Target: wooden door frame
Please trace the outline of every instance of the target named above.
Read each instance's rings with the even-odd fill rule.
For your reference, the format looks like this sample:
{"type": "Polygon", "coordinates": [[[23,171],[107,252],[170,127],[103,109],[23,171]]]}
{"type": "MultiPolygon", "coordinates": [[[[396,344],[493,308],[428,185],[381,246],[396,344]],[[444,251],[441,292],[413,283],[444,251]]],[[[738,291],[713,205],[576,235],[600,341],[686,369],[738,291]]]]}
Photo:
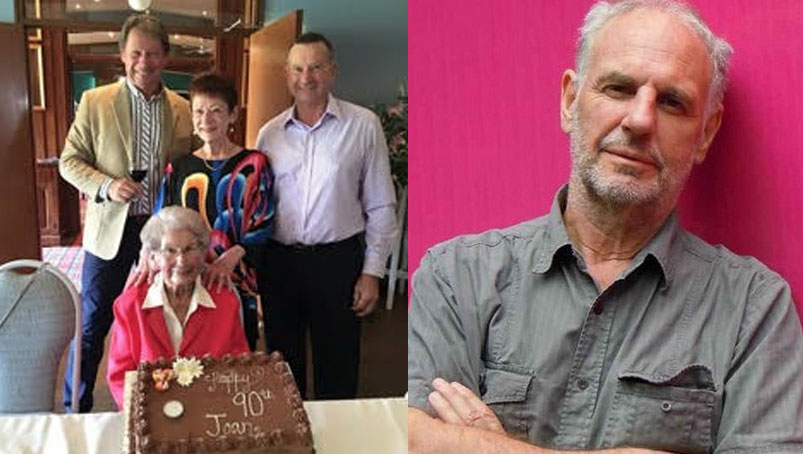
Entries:
{"type": "Polygon", "coordinates": [[[0,209],[6,216],[6,220],[0,224],[0,236],[3,240],[0,249],[0,263],[19,258],[40,259],[40,249],[37,225],[38,221],[36,203],[37,198],[34,182],[34,157],[30,118],[31,98],[29,88],[27,65],[27,40],[24,29],[18,24],[8,24],[2,23],[0,27],[3,37],[3,58],[15,64],[8,64],[0,73],[0,80],[3,84],[3,94],[0,98],[6,101],[1,117],[0,154],[4,165],[0,169],[0,209]],[[25,61],[25,67],[16,63],[25,61]]]}

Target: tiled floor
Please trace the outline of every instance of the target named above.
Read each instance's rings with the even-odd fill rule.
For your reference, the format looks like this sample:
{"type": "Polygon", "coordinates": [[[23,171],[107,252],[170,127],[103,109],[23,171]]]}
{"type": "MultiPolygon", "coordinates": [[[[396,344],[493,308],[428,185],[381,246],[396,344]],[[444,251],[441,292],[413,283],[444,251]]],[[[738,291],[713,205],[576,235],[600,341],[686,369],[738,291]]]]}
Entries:
{"type": "Polygon", "coordinates": [[[77,246],[57,246],[55,247],[48,247],[42,248],[42,261],[47,262],[55,266],[67,275],[76,287],[77,292],[81,290],[80,277],[84,256],[84,252],[82,248],[77,246]]]}

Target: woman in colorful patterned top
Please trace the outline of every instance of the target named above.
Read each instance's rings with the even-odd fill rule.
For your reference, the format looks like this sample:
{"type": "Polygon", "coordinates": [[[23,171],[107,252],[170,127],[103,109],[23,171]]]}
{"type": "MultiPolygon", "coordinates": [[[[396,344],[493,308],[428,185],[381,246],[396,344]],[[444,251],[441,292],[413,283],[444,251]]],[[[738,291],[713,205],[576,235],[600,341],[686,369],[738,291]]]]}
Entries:
{"type": "Polygon", "coordinates": [[[155,210],[167,205],[181,205],[198,211],[206,221],[212,235],[207,255],[207,268],[204,275],[206,282],[221,287],[235,285],[243,306],[243,323],[250,348],[254,350],[258,335],[256,261],[261,254],[261,247],[271,235],[273,225],[274,205],[272,198],[273,173],[264,153],[246,149],[231,142],[227,135],[238,116],[237,93],[233,83],[217,74],[205,74],[194,78],[189,87],[194,132],[203,141],[203,145],[192,153],[177,159],[168,164],[155,210]]]}

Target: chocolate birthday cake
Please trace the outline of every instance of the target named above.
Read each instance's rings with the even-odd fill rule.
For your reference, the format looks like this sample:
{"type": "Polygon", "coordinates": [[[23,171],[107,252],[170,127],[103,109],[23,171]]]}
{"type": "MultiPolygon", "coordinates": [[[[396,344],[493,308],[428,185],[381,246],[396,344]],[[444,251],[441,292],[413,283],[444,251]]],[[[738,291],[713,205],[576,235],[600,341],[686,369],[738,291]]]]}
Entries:
{"type": "Polygon", "coordinates": [[[124,452],[133,454],[170,453],[277,453],[289,454],[314,453],[312,437],[309,422],[291,372],[279,353],[275,352],[269,356],[261,353],[247,354],[235,357],[227,355],[218,360],[208,357],[200,358],[178,358],[173,361],[160,360],[150,363],[144,363],[126,377],[125,405],[124,452]]]}

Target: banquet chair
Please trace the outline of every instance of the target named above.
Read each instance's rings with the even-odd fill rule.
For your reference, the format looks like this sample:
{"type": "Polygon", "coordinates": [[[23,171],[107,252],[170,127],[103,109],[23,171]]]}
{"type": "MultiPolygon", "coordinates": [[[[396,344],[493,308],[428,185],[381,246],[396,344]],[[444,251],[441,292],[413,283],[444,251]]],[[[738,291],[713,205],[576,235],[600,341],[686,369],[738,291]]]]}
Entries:
{"type": "Polygon", "coordinates": [[[398,234],[392,245],[389,268],[387,273],[388,281],[388,288],[386,298],[386,310],[392,310],[398,281],[398,289],[400,294],[404,291],[407,277],[407,187],[404,187],[400,192],[398,199],[396,219],[398,230],[398,234]]]}
{"type": "MultiPolygon", "coordinates": [[[[74,339],[75,345],[81,346],[81,305],[79,295],[69,278],[61,271],[49,264],[34,260],[15,260],[0,266],[0,413],[20,413],[53,411],[59,361],[70,339],[74,339]],[[28,274],[21,273],[20,269],[34,269],[28,274]]],[[[78,412],[78,387],[73,387],[72,412],[78,412]]],[[[80,383],[80,367],[74,367],[72,383],[80,383]]],[[[75,364],[80,364],[80,347],[75,354],[75,364]]]]}

